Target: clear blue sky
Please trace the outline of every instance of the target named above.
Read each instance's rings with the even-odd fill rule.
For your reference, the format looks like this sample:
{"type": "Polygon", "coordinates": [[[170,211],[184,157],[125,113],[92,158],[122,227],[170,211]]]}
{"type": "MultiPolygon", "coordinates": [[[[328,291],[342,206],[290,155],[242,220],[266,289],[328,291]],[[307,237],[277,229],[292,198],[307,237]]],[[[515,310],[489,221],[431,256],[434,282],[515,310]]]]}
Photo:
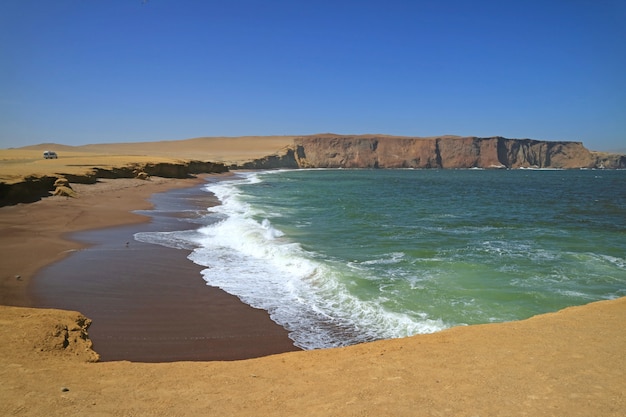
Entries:
{"type": "Polygon", "coordinates": [[[284,135],[330,132],[349,134],[372,133],[417,136],[446,134],[583,141],[588,148],[602,150],[626,148],[626,0],[526,0],[510,1],[308,0],[1,0],[0,5],[0,148],[50,142],[72,144],[179,139],[201,136],[284,135]]]}

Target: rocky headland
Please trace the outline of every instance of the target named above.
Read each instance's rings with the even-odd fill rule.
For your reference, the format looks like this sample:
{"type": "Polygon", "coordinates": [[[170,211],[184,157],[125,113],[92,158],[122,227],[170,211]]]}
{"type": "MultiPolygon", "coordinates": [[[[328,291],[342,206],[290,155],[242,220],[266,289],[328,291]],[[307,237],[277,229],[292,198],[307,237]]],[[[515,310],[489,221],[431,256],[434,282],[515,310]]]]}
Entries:
{"type": "Polygon", "coordinates": [[[481,168],[489,169],[502,168],[513,169],[517,168],[592,169],[626,169],[626,155],[621,155],[590,151],[581,142],[559,141],[543,141],[528,139],[509,139],[501,137],[488,138],[447,136],[425,138],[376,135],[346,136],[330,134],[296,137],[291,145],[283,148],[280,152],[243,164],[242,168],[254,169],[269,168],[427,168],[448,169],[481,168]]]}

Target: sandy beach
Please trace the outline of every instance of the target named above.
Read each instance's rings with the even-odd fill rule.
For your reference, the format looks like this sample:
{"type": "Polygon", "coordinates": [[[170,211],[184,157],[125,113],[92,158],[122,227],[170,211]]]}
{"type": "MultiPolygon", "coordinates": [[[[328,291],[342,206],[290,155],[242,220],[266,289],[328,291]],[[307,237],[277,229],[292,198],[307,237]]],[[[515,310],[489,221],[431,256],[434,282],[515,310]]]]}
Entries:
{"type": "Polygon", "coordinates": [[[32,305],[27,289],[33,275],[43,266],[60,259],[86,245],[65,238],[66,234],[82,230],[94,229],[148,221],[148,217],[137,215],[130,211],[150,208],[149,197],[155,193],[179,187],[188,187],[197,183],[198,179],[179,180],[175,179],[154,178],[150,181],[130,179],[102,180],[95,184],[73,184],[72,188],[79,194],[79,198],[72,198],[57,196],[45,198],[32,204],[20,204],[0,208],[0,227],[2,231],[0,242],[4,259],[0,266],[1,288],[0,303],[6,305],[27,306],[32,305]]]}
{"type": "Polygon", "coordinates": [[[72,184],[79,198],[49,197],[34,203],[0,207],[0,305],[0,380],[0,415],[82,415],[105,416],[155,415],[195,416],[200,415],[441,416],[622,416],[626,407],[626,362],[625,347],[626,299],[597,302],[517,322],[452,328],[439,333],[371,343],[339,349],[288,352],[289,342],[284,331],[269,320],[265,312],[248,308],[229,295],[206,288],[196,268],[181,251],[126,247],[126,236],[136,227],[143,227],[151,218],[130,212],[151,208],[150,196],[168,190],[180,190],[200,184],[203,178],[169,179],[154,177],[149,181],[130,179],[103,180],[91,185],[72,184]],[[84,268],[84,259],[75,266],[54,263],[79,250],[98,262],[100,276],[124,277],[113,263],[106,265],[112,247],[121,254],[118,265],[128,265],[131,258],[142,268],[126,272],[137,279],[120,288],[120,282],[110,284],[124,291],[116,298],[106,286],[74,284],[76,268],[84,268]],[[161,278],[179,274],[179,281],[163,280],[150,291],[137,291],[155,276],[142,274],[152,268],[161,278]],[[100,353],[98,336],[115,333],[122,335],[100,353]],[[169,304],[172,298],[189,300],[185,309],[169,304]],[[61,304],[81,312],[36,308],[32,306],[56,307],[61,304]],[[208,318],[202,326],[192,319],[203,311],[208,318]],[[54,285],[41,285],[40,277],[55,277],[54,285]],[[233,356],[203,356],[208,352],[234,352],[233,356]],[[87,304],[94,314],[79,310],[87,304]]]}
{"type": "MultiPolygon", "coordinates": [[[[124,360],[143,362],[167,362],[187,360],[228,360],[245,359],[296,350],[284,329],[272,322],[265,311],[252,308],[242,303],[236,298],[216,288],[207,286],[201,275],[202,268],[187,260],[188,250],[180,250],[134,241],[133,233],[152,230],[158,231],[179,230],[181,224],[177,217],[161,216],[150,217],[150,222],[70,234],[72,240],[86,242],[89,246],[73,254],[67,259],[44,268],[36,275],[29,288],[29,293],[36,307],[60,308],[80,311],[94,321],[88,332],[101,361],[124,360]]],[[[203,210],[216,204],[216,200],[196,186],[153,195],[151,199],[157,212],[168,210],[203,210]]],[[[210,179],[220,181],[225,175],[215,175],[210,179]]],[[[120,180],[113,180],[112,187],[120,180]]]]}

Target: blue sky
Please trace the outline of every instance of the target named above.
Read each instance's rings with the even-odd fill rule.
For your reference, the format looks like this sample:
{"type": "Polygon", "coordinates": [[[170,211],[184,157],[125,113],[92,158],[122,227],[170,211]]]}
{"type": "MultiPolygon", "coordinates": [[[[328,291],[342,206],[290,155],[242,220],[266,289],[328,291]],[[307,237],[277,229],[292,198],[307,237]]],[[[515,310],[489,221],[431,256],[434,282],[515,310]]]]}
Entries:
{"type": "Polygon", "coordinates": [[[380,133],[413,136],[429,136],[446,134],[583,141],[589,149],[604,150],[626,148],[626,3],[622,0],[462,1],[226,0],[3,0],[0,5],[0,148],[50,142],[73,144],[181,139],[202,136],[291,135],[331,132],[347,134],[380,133]]]}

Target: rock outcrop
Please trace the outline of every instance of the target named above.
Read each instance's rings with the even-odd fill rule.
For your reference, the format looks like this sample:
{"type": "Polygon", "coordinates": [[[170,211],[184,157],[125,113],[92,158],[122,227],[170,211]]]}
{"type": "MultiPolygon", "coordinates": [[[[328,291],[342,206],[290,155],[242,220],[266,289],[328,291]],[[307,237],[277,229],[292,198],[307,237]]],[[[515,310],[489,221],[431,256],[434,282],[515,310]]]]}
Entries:
{"type": "Polygon", "coordinates": [[[76,192],[70,187],[68,186],[57,186],[53,193],[54,196],[60,196],[76,198],[77,196],[76,192]]]}
{"type": "Polygon", "coordinates": [[[302,137],[294,139],[294,144],[278,153],[243,165],[242,168],[322,168],[439,168],[448,169],[471,168],[554,168],[564,169],[585,168],[626,168],[626,156],[598,153],[587,150],[581,142],[551,141],[542,141],[527,139],[509,139],[501,137],[484,138],[474,137],[457,137],[417,138],[368,135],[364,136],[344,136],[328,134],[302,137]]]}
{"type": "Polygon", "coordinates": [[[135,178],[142,180],[149,180],[150,178],[150,177],[147,173],[143,171],[139,171],[138,173],[137,171],[135,178]]]}
{"type": "Polygon", "coordinates": [[[284,148],[275,154],[266,156],[262,158],[247,162],[239,166],[235,166],[231,168],[254,169],[299,168],[307,167],[303,152],[303,146],[295,145],[284,148]]]}
{"type": "Polygon", "coordinates": [[[37,201],[44,197],[48,196],[50,192],[55,189],[54,184],[58,177],[50,176],[29,176],[20,181],[12,184],[0,183],[0,206],[22,203],[29,203],[37,201]]]}
{"type": "Polygon", "coordinates": [[[199,161],[191,160],[193,161],[182,161],[178,163],[157,163],[135,164],[127,166],[115,167],[94,167],[92,171],[95,178],[107,178],[111,179],[120,178],[133,178],[137,177],[137,173],[142,172],[149,176],[153,176],[167,178],[185,178],[195,174],[204,173],[223,173],[228,171],[228,167],[223,164],[219,163],[199,161]]]}
{"type": "Polygon", "coordinates": [[[53,186],[56,187],[60,187],[62,186],[67,187],[71,189],[71,187],[70,183],[68,179],[64,177],[60,177],[54,182],[53,186]]]}
{"type": "Polygon", "coordinates": [[[9,307],[1,306],[3,325],[9,325],[17,330],[6,343],[17,343],[22,345],[19,355],[24,356],[34,353],[42,359],[49,359],[54,357],[75,359],[79,362],[95,362],[99,361],[99,355],[92,349],[93,345],[88,334],[88,329],[92,321],[78,312],[47,309],[26,309],[19,307],[9,307]]]}

